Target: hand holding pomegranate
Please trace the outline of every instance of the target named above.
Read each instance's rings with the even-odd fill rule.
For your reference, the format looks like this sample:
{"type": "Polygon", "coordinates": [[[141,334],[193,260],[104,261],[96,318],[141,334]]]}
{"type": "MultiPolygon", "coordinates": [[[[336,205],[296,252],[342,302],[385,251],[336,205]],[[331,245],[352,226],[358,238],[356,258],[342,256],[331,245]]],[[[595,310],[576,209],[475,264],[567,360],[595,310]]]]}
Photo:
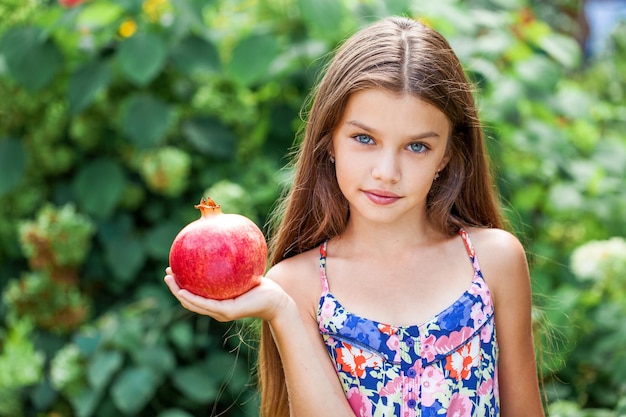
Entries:
{"type": "Polygon", "coordinates": [[[201,217],[184,227],[175,238],[170,249],[169,262],[177,285],[199,296],[220,300],[235,298],[259,284],[265,270],[268,250],[263,233],[249,218],[236,214],[224,214],[219,206],[211,198],[203,200],[196,206],[201,212],[201,217]]]}
{"type": "Polygon", "coordinates": [[[262,232],[252,221],[242,215],[222,213],[221,207],[210,199],[203,199],[195,207],[201,210],[201,217],[181,230],[175,238],[170,249],[170,266],[166,270],[165,281],[173,295],[178,299],[185,308],[193,312],[210,316],[220,321],[229,321],[247,317],[256,317],[271,321],[278,310],[288,304],[291,299],[280,286],[269,279],[263,277],[267,258],[267,246],[262,232]]]}
{"type": "Polygon", "coordinates": [[[261,277],[258,285],[238,297],[231,299],[219,300],[202,297],[179,287],[170,267],[166,271],[165,281],[173,295],[177,298],[183,307],[192,312],[209,316],[221,322],[231,321],[243,318],[253,317],[272,322],[280,312],[294,302],[281,287],[269,278],[261,277]]]}

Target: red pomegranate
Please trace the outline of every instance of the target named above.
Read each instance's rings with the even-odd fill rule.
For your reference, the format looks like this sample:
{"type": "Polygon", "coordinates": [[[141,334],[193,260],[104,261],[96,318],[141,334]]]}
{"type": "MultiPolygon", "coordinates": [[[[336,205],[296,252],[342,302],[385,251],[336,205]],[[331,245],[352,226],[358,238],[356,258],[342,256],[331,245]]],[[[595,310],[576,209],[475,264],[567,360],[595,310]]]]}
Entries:
{"type": "Polygon", "coordinates": [[[59,0],[59,4],[64,7],[69,8],[75,7],[81,4],[81,3],[86,0],[59,0]]]}
{"type": "Polygon", "coordinates": [[[184,227],[175,238],[170,249],[169,262],[178,285],[195,294],[208,298],[220,300],[234,298],[257,286],[265,271],[268,251],[264,235],[254,222],[242,215],[222,213],[221,206],[216,204],[211,198],[203,199],[195,208],[201,209],[201,217],[184,227]]]}

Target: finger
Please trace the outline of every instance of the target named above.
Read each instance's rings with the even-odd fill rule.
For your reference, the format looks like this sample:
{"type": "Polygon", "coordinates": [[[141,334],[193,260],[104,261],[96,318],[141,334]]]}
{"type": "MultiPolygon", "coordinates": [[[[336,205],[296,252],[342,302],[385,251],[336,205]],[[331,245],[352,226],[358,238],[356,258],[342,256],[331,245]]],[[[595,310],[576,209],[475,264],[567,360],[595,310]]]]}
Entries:
{"type": "Polygon", "coordinates": [[[221,302],[220,301],[202,297],[192,293],[185,289],[179,289],[175,295],[181,302],[185,304],[186,308],[190,309],[191,308],[196,312],[203,312],[203,314],[212,313],[220,309],[221,302]]]}
{"type": "Polygon", "coordinates": [[[178,298],[177,294],[181,289],[176,282],[173,276],[171,275],[167,275],[163,278],[166,284],[170,290],[172,294],[178,298]]]}
{"type": "Polygon", "coordinates": [[[202,297],[184,289],[180,289],[175,295],[186,309],[196,313],[210,316],[216,320],[221,322],[232,321],[244,317],[249,317],[251,312],[246,307],[247,303],[237,299],[231,299],[219,300],[202,297]]]}
{"type": "Polygon", "coordinates": [[[170,266],[166,267],[165,271],[166,273],[166,275],[173,275],[173,272],[170,266]]]}
{"type": "Polygon", "coordinates": [[[210,315],[216,314],[213,311],[220,305],[215,304],[215,300],[207,299],[194,294],[185,289],[180,288],[172,275],[166,275],[164,280],[170,291],[185,309],[199,314],[210,315]]]}
{"type": "Polygon", "coordinates": [[[228,305],[231,300],[214,300],[198,296],[192,293],[187,290],[181,289],[175,295],[181,303],[184,308],[190,311],[198,314],[207,315],[220,322],[231,321],[239,317],[235,315],[230,314],[228,305]]]}

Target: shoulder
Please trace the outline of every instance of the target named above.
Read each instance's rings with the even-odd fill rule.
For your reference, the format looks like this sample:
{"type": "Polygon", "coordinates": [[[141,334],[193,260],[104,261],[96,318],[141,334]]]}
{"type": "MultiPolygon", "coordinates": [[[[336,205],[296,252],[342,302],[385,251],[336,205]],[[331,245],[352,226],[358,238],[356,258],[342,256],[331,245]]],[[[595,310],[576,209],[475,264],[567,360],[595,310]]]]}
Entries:
{"type": "Polygon", "coordinates": [[[491,228],[469,228],[467,231],[477,252],[481,254],[481,260],[486,257],[494,257],[501,260],[514,260],[518,258],[525,258],[525,251],[520,241],[516,236],[509,232],[501,229],[491,228]]]}
{"type": "Polygon", "coordinates": [[[470,229],[468,232],[473,242],[483,275],[491,291],[494,308],[499,349],[498,368],[498,375],[501,409],[503,415],[524,415],[543,416],[537,376],[533,339],[532,314],[532,295],[530,278],[524,249],[518,239],[510,233],[496,229],[470,229]]]}
{"type": "Polygon", "coordinates": [[[467,230],[471,240],[484,277],[496,298],[509,298],[507,294],[527,293],[529,289],[529,273],[525,250],[518,238],[511,233],[501,229],[485,228],[471,228],[467,230]]]}
{"type": "Polygon", "coordinates": [[[321,294],[321,280],[319,270],[319,247],[310,250],[281,261],[275,265],[267,272],[266,277],[271,279],[280,285],[294,300],[298,305],[302,307],[312,302],[316,303],[321,294]]]}

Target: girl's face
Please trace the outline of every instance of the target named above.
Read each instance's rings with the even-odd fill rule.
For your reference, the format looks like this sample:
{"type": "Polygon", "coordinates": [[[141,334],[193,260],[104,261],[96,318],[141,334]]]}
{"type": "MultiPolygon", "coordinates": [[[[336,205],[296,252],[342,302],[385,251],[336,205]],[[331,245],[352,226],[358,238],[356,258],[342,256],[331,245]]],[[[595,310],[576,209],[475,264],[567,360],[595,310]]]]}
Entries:
{"type": "Polygon", "coordinates": [[[377,222],[388,223],[403,219],[412,221],[425,215],[427,195],[438,171],[444,168],[448,160],[446,149],[450,132],[450,124],[446,116],[435,107],[420,99],[410,95],[398,95],[383,89],[371,88],[354,93],[349,99],[344,113],[333,133],[331,154],[335,159],[337,181],[340,188],[350,205],[351,216],[362,216],[377,222]]]}

